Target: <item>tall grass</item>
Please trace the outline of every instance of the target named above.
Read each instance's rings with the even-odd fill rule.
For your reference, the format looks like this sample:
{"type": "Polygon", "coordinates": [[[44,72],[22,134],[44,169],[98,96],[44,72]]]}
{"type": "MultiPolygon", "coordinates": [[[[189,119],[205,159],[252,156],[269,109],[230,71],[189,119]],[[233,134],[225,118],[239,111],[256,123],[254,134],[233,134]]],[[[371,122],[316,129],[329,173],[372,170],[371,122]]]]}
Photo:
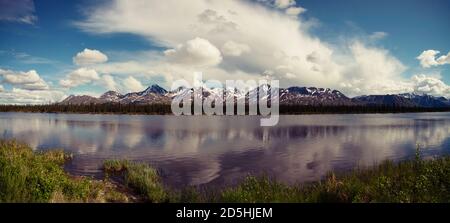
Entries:
{"type": "Polygon", "coordinates": [[[176,202],[232,202],[255,203],[286,202],[305,202],[348,203],[355,202],[359,203],[380,202],[408,203],[435,202],[450,202],[450,157],[444,157],[427,160],[421,159],[419,148],[417,150],[415,159],[399,162],[386,161],[371,168],[359,168],[343,174],[337,174],[330,172],[323,180],[307,184],[287,185],[265,176],[248,176],[239,185],[218,191],[201,192],[193,186],[176,192],[163,188],[156,171],[144,164],[135,164],[125,161],[106,161],[105,170],[125,173],[126,184],[146,196],[148,201],[157,202],[165,201],[176,202]]]}
{"type": "Polygon", "coordinates": [[[160,178],[156,170],[148,165],[141,163],[132,163],[125,160],[120,161],[118,160],[109,160],[104,162],[104,169],[107,173],[111,174],[122,175],[125,185],[133,189],[138,193],[144,196],[144,199],[147,201],[156,203],[165,202],[169,200],[169,196],[167,192],[164,188],[160,178]]]}
{"type": "Polygon", "coordinates": [[[398,163],[387,161],[379,165],[369,169],[359,169],[343,175],[337,176],[331,172],[325,180],[307,185],[300,185],[288,186],[280,183],[267,177],[248,177],[238,186],[226,189],[216,199],[216,201],[227,202],[244,202],[248,203],[261,202],[330,202],[335,203],[342,202],[346,203],[355,202],[382,202],[407,203],[450,202],[450,157],[444,157],[431,160],[417,160],[405,161],[398,163]]]}
{"type": "Polygon", "coordinates": [[[88,178],[81,177],[75,178],[70,176],[64,172],[62,165],[70,157],[62,151],[34,152],[27,145],[11,140],[8,141],[0,140],[0,202],[98,202],[117,201],[122,202],[127,201],[127,197],[114,190],[113,185],[100,181],[95,181],[88,178]]]}

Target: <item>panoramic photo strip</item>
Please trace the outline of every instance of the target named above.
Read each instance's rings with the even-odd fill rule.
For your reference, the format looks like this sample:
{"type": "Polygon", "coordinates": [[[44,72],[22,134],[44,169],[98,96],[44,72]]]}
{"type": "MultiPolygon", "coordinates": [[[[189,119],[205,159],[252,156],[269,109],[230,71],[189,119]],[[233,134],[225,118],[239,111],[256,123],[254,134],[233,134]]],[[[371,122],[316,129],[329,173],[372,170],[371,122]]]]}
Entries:
{"type": "Polygon", "coordinates": [[[399,211],[404,203],[445,205],[430,209],[448,212],[450,200],[450,0],[163,0],[0,0],[0,212],[7,213],[9,209],[48,207],[54,213],[71,208],[82,208],[75,212],[120,213],[125,210],[151,214],[169,222],[279,222],[281,217],[294,217],[301,213],[363,210],[380,212],[387,202],[399,211]]]}

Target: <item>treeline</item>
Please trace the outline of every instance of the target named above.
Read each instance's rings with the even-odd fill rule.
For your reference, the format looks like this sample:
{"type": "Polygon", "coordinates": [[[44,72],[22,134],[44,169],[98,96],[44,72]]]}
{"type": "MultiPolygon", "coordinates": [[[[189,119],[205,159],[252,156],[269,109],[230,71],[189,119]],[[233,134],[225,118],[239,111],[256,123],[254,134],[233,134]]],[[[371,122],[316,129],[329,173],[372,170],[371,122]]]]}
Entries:
{"type": "Polygon", "coordinates": [[[0,105],[0,112],[22,112],[45,113],[95,113],[104,114],[108,113],[127,114],[172,114],[170,105],[164,104],[153,104],[149,105],[129,104],[107,103],[105,104],[74,105],[59,104],[39,105],[0,105]]]}
{"type": "MultiPolygon", "coordinates": [[[[59,104],[37,105],[0,105],[0,112],[23,112],[46,113],[92,113],[105,114],[109,113],[120,114],[147,114],[151,115],[160,114],[158,115],[172,114],[171,108],[170,104],[151,104],[147,105],[137,104],[126,104],[110,103],[108,104],[71,105],[59,104]]],[[[440,108],[410,107],[402,107],[381,105],[379,106],[335,106],[307,105],[280,105],[280,114],[310,114],[357,113],[394,113],[417,112],[443,112],[450,111],[450,107],[440,108]]],[[[248,106],[246,110],[248,114],[248,106]]],[[[225,113],[225,106],[224,108],[224,115],[225,113]]]]}
{"type": "Polygon", "coordinates": [[[373,105],[365,106],[361,105],[355,106],[331,106],[311,105],[307,106],[303,105],[280,105],[280,114],[311,114],[320,113],[331,114],[340,113],[344,114],[349,113],[397,113],[420,112],[446,112],[450,111],[450,107],[431,108],[427,107],[404,107],[384,105],[373,105]]]}

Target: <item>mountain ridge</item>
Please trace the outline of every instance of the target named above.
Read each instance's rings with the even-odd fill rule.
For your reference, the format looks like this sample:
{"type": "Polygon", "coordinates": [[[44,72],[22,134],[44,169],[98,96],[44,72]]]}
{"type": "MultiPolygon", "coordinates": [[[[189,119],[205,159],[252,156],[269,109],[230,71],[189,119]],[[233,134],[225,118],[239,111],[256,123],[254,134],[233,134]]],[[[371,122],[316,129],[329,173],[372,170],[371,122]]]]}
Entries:
{"type": "MultiPolygon", "coordinates": [[[[338,90],[328,88],[306,87],[293,86],[286,88],[279,88],[279,100],[281,105],[297,105],[320,106],[382,106],[405,107],[414,107],[435,108],[450,107],[450,100],[444,97],[433,96],[426,94],[409,93],[377,95],[363,95],[350,98],[338,90]]],[[[173,98],[182,94],[192,93],[194,88],[179,88],[173,91],[168,91],[157,84],[153,84],[144,90],[137,92],[131,92],[126,94],[122,94],[116,91],[107,91],[99,97],[85,95],[77,96],[72,94],[58,104],[80,105],[113,103],[130,104],[170,104],[173,98]]],[[[257,102],[258,89],[263,86],[259,86],[245,94],[229,89],[225,89],[223,96],[224,100],[233,100],[235,101],[244,96],[247,102],[257,102]]],[[[203,99],[213,94],[219,94],[220,88],[211,88],[201,87],[202,92],[201,95],[193,95],[191,99],[195,97],[203,99]]],[[[271,86],[265,86],[267,90],[271,86]]]]}

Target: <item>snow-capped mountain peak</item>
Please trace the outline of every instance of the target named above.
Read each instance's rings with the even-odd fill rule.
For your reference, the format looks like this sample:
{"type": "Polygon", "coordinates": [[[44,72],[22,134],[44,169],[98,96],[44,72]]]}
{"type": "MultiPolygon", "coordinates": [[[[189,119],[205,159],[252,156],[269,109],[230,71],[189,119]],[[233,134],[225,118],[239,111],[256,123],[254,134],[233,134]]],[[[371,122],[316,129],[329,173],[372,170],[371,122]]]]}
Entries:
{"type": "Polygon", "coordinates": [[[156,94],[163,95],[168,93],[168,91],[167,91],[163,88],[156,84],[155,84],[153,85],[152,85],[145,90],[141,92],[137,93],[140,95],[146,95],[152,93],[156,94]]]}
{"type": "Polygon", "coordinates": [[[101,95],[99,99],[104,100],[110,102],[117,102],[124,96],[122,95],[118,92],[114,91],[109,91],[107,92],[102,95],[101,95]]]}
{"type": "Polygon", "coordinates": [[[77,96],[71,95],[61,102],[63,104],[99,104],[103,103],[142,104],[170,104],[175,97],[189,98],[190,100],[197,99],[203,100],[208,97],[218,97],[221,95],[225,101],[235,101],[239,99],[245,99],[246,103],[256,103],[260,95],[258,90],[261,89],[268,93],[264,97],[270,100],[273,90],[279,90],[279,100],[280,104],[288,105],[327,106],[360,106],[364,105],[368,106],[381,105],[411,107],[450,107],[450,101],[444,97],[438,97],[414,92],[395,95],[366,95],[350,98],[338,90],[333,90],[329,88],[305,87],[301,87],[295,86],[287,88],[272,89],[271,85],[261,85],[249,91],[240,91],[234,88],[226,88],[222,93],[222,88],[209,88],[205,86],[194,88],[179,87],[178,89],[169,92],[157,85],[153,85],[141,92],[133,92],[123,95],[115,91],[108,91],[98,98],[89,96],[77,96]]]}

